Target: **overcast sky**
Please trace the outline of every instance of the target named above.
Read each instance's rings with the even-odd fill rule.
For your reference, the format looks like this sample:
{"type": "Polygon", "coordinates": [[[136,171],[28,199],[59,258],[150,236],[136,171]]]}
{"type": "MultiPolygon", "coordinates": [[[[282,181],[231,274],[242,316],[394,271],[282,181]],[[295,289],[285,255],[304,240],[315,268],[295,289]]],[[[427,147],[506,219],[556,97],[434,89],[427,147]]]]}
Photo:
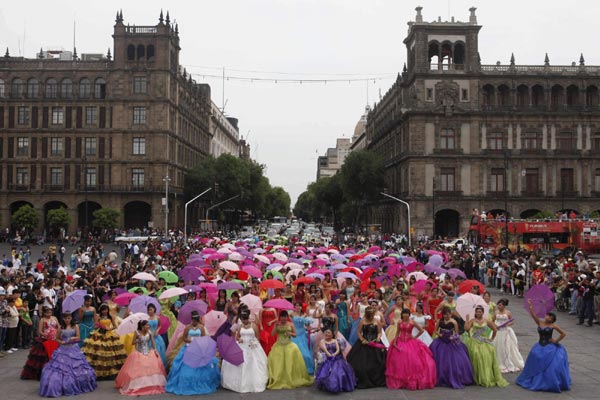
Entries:
{"type": "Polygon", "coordinates": [[[290,193],[293,201],[316,176],[316,157],[335,145],[336,137],[350,137],[367,103],[372,105],[390,86],[407,57],[402,41],[408,32],[406,22],[414,19],[416,5],[424,6],[423,15],[426,21],[453,16],[462,21],[468,21],[468,7],[477,6],[478,23],[483,26],[479,36],[479,48],[483,64],[508,63],[513,51],[518,64],[543,64],[545,51],[549,53],[551,65],[571,64],[583,51],[587,64],[600,64],[600,51],[597,45],[597,31],[600,1],[519,0],[486,1],[438,0],[234,0],[163,1],[105,0],[98,2],[68,0],[34,1],[4,1],[0,7],[0,50],[9,47],[11,55],[34,57],[40,47],[72,49],[74,19],[78,53],[105,53],[111,46],[115,12],[122,8],[126,25],[155,25],[162,7],[179,25],[181,45],[180,63],[195,75],[196,81],[210,83],[214,102],[221,106],[223,95],[221,80],[202,75],[220,75],[224,65],[227,75],[259,78],[334,79],[378,77],[368,82],[289,83],[225,81],[226,114],[239,118],[240,133],[250,140],[252,157],[266,166],[266,172],[272,184],[282,186],[290,193]]]}

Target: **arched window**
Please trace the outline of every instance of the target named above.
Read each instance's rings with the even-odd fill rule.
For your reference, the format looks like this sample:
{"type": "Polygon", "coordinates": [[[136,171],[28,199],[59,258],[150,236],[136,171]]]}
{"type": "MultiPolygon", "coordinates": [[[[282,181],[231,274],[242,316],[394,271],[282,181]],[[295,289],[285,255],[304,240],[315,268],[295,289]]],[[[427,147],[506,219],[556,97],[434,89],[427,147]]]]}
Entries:
{"type": "Polygon", "coordinates": [[[11,83],[11,97],[14,98],[20,98],[23,96],[23,92],[24,86],[23,81],[19,78],[14,78],[11,83]]]}
{"type": "Polygon", "coordinates": [[[498,105],[501,106],[506,107],[511,105],[510,92],[510,90],[508,86],[504,85],[500,85],[498,88],[498,105]]]}
{"type": "Polygon", "coordinates": [[[95,81],[95,98],[98,99],[102,99],[106,98],[106,81],[102,78],[97,78],[95,81]]]}
{"type": "Polygon", "coordinates": [[[56,98],[58,94],[58,85],[56,80],[52,78],[46,81],[45,97],[48,98],[56,98]]]}
{"type": "Polygon", "coordinates": [[[449,70],[450,66],[453,62],[453,54],[452,47],[451,43],[447,42],[446,42],[442,44],[441,51],[441,59],[442,69],[445,70],[449,70]]]}
{"type": "Polygon", "coordinates": [[[5,96],[5,83],[3,79],[0,79],[0,98],[4,98],[5,96]]]}
{"type": "MultiPolygon", "coordinates": [[[[586,92],[586,106],[589,107],[598,107],[599,103],[599,94],[598,89],[597,87],[592,85],[592,86],[587,87],[586,92]]],[[[2,97],[1,95],[0,93],[0,97],[2,97]]]]}
{"type": "Polygon", "coordinates": [[[137,46],[137,59],[139,60],[143,60],[145,57],[145,46],[140,44],[140,45],[137,46]]]}
{"type": "Polygon", "coordinates": [[[520,107],[528,107],[529,105],[529,88],[525,85],[519,85],[517,88],[517,106],[520,107]]]}
{"type": "Polygon", "coordinates": [[[72,98],[73,94],[73,84],[71,79],[67,78],[66,78],[61,81],[61,98],[69,99],[72,98]]]}
{"type": "Polygon", "coordinates": [[[152,61],[154,60],[155,54],[155,49],[154,45],[148,45],[146,50],[146,54],[147,60],[152,61]]]}
{"type": "Polygon", "coordinates": [[[567,87],[566,96],[567,105],[571,107],[575,107],[579,106],[580,102],[579,101],[579,88],[575,85],[571,85],[567,87]]]}
{"type": "Polygon", "coordinates": [[[130,62],[131,61],[135,60],[135,45],[131,44],[127,47],[127,58],[130,62]]]}
{"type": "Polygon", "coordinates": [[[565,102],[564,99],[564,89],[562,86],[558,85],[554,85],[551,89],[551,107],[554,109],[562,108],[565,102]]]}
{"type": "Polygon", "coordinates": [[[455,65],[455,69],[462,69],[465,67],[463,67],[465,60],[465,47],[463,43],[459,42],[457,42],[454,46],[454,58],[453,62],[455,65]]]}
{"type": "Polygon", "coordinates": [[[540,85],[534,85],[532,88],[532,106],[539,108],[544,107],[545,103],[545,101],[544,88],[540,85]]]}
{"type": "Polygon", "coordinates": [[[27,85],[27,97],[30,98],[37,98],[39,95],[39,83],[37,79],[33,78],[32,78],[28,80],[27,85]]]}
{"type": "Polygon", "coordinates": [[[440,69],[439,62],[440,62],[439,57],[440,52],[439,45],[437,42],[432,42],[430,43],[429,44],[428,55],[430,67],[430,70],[438,70],[440,69]]]}
{"type": "Polygon", "coordinates": [[[91,95],[91,83],[89,79],[85,78],[84,78],[80,80],[79,85],[79,97],[82,98],[89,98],[91,95]]]}
{"type": "Polygon", "coordinates": [[[482,106],[485,108],[490,108],[494,106],[495,104],[495,87],[489,84],[487,84],[483,86],[482,91],[482,106]]]}

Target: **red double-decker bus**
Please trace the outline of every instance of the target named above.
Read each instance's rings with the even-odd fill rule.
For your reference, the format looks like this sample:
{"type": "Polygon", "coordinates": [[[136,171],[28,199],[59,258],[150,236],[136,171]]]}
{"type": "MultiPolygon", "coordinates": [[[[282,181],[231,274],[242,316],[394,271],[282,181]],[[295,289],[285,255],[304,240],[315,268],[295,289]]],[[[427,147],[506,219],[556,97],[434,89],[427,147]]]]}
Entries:
{"type": "Polygon", "coordinates": [[[580,250],[587,254],[600,252],[600,238],[598,234],[598,222],[593,220],[580,220],[576,219],[562,220],[515,220],[483,219],[479,216],[472,216],[468,237],[471,243],[491,250],[494,255],[505,256],[510,253],[514,253],[518,251],[531,251],[557,254],[561,253],[568,257],[580,250]]]}

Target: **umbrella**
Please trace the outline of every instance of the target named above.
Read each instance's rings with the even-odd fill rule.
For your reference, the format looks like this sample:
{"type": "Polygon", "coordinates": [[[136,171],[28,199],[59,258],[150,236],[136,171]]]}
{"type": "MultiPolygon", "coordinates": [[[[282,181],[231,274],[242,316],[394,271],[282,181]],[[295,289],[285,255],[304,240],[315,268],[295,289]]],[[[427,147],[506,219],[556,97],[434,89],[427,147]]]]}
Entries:
{"type": "Polygon", "coordinates": [[[309,276],[305,276],[297,279],[293,282],[293,285],[304,284],[309,284],[315,282],[315,278],[309,276]]]}
{"type": "Polygon", "coordinates": [[[177,275],[171,271],[163,271],[157,274],[159,279],[163,279],[168,283],[174,283],[178,282],[178,278],[179,279],[177,275]]]}
{"type": "MultiPolygon", "coordinates": [[[[116,288],[111,290],[117,295],[124,293],[127,293],[127,290],[123,288],[116,288]]],[[[109,300],[111,295],[110,290],[109,292],[105,294],[102,298],[102,301],[105,302],[109,300]]]]}
{"type": "Polygon", "coordinates": [[[437,254],[434,254],[430,256],[427,263],[435,266],[440,268],[443,263],[443,259],[441,255],[437,254]]]}
{"type": "Polygon", "coordinates": [[[134,298],[138,297],[139,295],[132,293],[127,292],[116,296],[113,301],[115,303],[122,306],[126,306],[130,304],[130,301],[134,298]]]}
{"type": "Polygon", "coordinates": [[[337,277],[340,278],[340,277],[345,279],[348,278],[353,279],[351,280],[356,280],[357,278],[355,275],[350,272],[342,272],[337,274],[337,277]]]}
{"type": "Polygon", "coordinates": [[[303,269],[303,266],[298,263],[294,262],[289,262],[283,266],[286,268],[292,269],[303,269]]]}
{"type": "Polygon", "coordinates": [[[208,293],[213,293],[218,291],[216,284],[208,282],[204,282],[206,283],[202,283],[199,285],[198,286],[203,289],[208,293]]]}
{"type": "Polygon", "coordinates": [[[218,260],[222,260],[226,259],[226,256],[224,254],[218,253],[215,253],[211,254],[206,258],[210,261],[218,260]]]}
{"type": "Polygon", "coordinates": [[[161,315],[160,317],[159,315],[160,325],[160,330],[156,333],[159,335],[166,334],[171,324],[169,318],[163,315],[161,315]]]}
{"type": "Polygon", "coordinates": [[[266,280],[261,282],[259,286],[262,289],[283,289],[285,288],[285,284],[281,281],[274,279],[268,279],[266,280]]]}
{"type": "Polygon", "coordinates": [[[381,284],[379,281],[375,280],[369,280],[371,279],[363,281],[360,285],[360,288],[362,292],[364,292],[368,290],[370,286],[370,283],[375,283],[376,290],[377,288],[378,290],[381,286],[381,284]]]}
{"type": "Polygon", "coordinates": [[[140,290],[144,293],[142,294],[147,294],[148,292],[148,291],[145,287],[135,286],[137,287],[133,287],[127,291],[130,293],[134,293],[140,290]]]}
{"type": "Polygon", "coordinates": [[[456,310],[465,321],[468,314],[472,320],[475,314],[475,308],[478,306],[482,306],[484,311],[484,319],[488,320],[489,308],[488,304],[484,301],[482,297],[471,293],[467,293],[460,296],[456,301],[456,310]]]}
{"type": "Polygon", "coordinates": [[[143,313],[147,312],[148,305],[153,304],[156,308],[156,313],[160,313],[161,307],[157,299],[153,297],[143,295],[133,298],[129,304],[129,310],[134,313],[143,313]]]}
{"type": "Polygon", "coordinates": [[[279,271],[285,267],[280,264],[281,263],[272,263],[274,264],[270,264],[266,269],[268,271],[279,271]]]}
{"type": "Polygon", "coordinates": [[[346,257],[344,255],[336,253],[337,254],[332,254],[330,258],[333,260],[340,262],[346,262],[348,261],[346,257]]]}
{"type": "Polygon", "coordinates": [[[218,290],[236,290],[243,289],[243,287],[240,283],[226,281],[219,284],[217,287],[218,290]]]}
{"type": "Polygon", "coordinates": [[[176,288],[172,288],[168,289],[161,293],[161,294],[158,299],[167,299],[178,296],[187,294],[188,292],[185,288],[175,287],[176,288]]]}
{"type": "Polygon", "coordinates": [[[225,247],[224,247],[217,249],[217,253],[223,254],[225,255],[227,255],[233,252],[229,249],[225,247]]]}
{"type": "Polygon", "coordinates": [[[242,266],[242,271],[246,272],[247,273],[251,276],[255,278],[261,278],[262,276],[262,271],[259,269],[253,266],[249,265],[244,265],[246,266],[242,266]]]}
{"type": "Polygon", "coordinates": [[[554,294],[548,286],[543,284],[536,284],[524,293],[524,306],[527,311],[529,311],[529,304],[532,305],[534,313],[537,317],[541,318],[554,309],[554,294]]]}
{"type": "Polygon", "coordinates": [[[208,305],[204,301],[200,300],[193,300],[191,301],[187,301],[180,309],[177,317],[178,321],[182,322],[183,324],[187,324],[191,323],[192,319],[192,312],[197,311],[201,316],[207,313],[208,305]]]}
{"type": "Polygon", "coordinates": [[[122,320],[117,329],[118,335],[123,336],[130,333],[137,331],[138,322],[144,320],[148,320],[149,316],[145,313],[133,313],[126,318],[122,320]]]}
{"type": "Polygon", "coordinates": [[[62,307],[62,313],[71,313],[82,307],[84,303],[84,299],[88,292],[84,290],[77,290],[70,294],[63,300],[62,307]]]}
{"type": "Polygon", "coordinates": [[[201,252],[201,254],[212,254],[216,253],[216,249],[208,247],[206,248],[204,248],[201,252]]]}
{"type": "Polygon", "coordinates": [[[278,252],[274,253],[273,254],[273,258],[277,259],[277,260],[282,262],[284,263],[288,261],[288,258],[285,254],[278,252]]]}
{"type": "Polygon", "coordinates": [[[185,283],[187,283],[191,281],[196,282],[197,282],[202,274],[201,270],[195,267],[191,267],[187,266],[180,270],[178,273],[179,278],[183,279],[185,283]]]}
{"type": "Polygon", "coordinates": [[[269,279],[277,279],[283,281],[283,276],[280,272],[272,270],[273,271],[269,271],[265,272],[264,277],[265,279],[270,273],[271,277],[272,278],[268,278],[269,279]]]}
{"type": "Polygon", "coordinates": [[[204,366],[210,363],[210,361],[216,356],[216,343],[210,336],[201,336],[193,339],[191,343],[186,348],[182,359],[183,363],[192,368],[196,368],[204,366]]]}
{"type": "Polygon", "coordinates": [[[240,298],[240,302],[248,306],[248,308],[252,313],[256,313],[263,308],[262,301],[258,296],[250,294],[246,294],[248,295],[245,295],[240,298]]]}
{"type": "Polygon", "coordinates": [[[417,281],[422,280],[427,280],[428,278],[424,273],[419,271],[415,271],[408,274],[407,278],[409,281],[411,277],[414,276],[417,281]]]}
{"type": "Polygon", "coordinates": [[[209,311],[204,317],[204,324],[207,331],[208,335],[214,335],[222,324],[226,321],[227,318],[225,314],[222,312],[214,310],[209,311]]]}
{"type": "Polygon", "coordinates": [[[224,261],[220,263],[219,262],[219,266],[224,269],[230,271],[239,271],[240,269],[238,265],[231,261],[224,261]]]}
{"type": "Polygon", "coordinates": [[[273,308],[281,310],[293,310],[295,309],[294,305],[290,302],[284,299],[273,299],[264,303],[264,308],[273,308]]]}
{"type": "Polygon", "coordinates": [[[244,256],[237,252],[236,252],[229,254],[228,258],[232,261],[240,261],[244,259],[244,256]]]}
{"type": "Polygon", "coordinates": [[[259,255],[258,254],[254,256],[254,258],[261,262],[265,264],[270,264],[270,260],[265,256],[261,255],[259,255]]]}
{"type": "Polygon", "coordinates": [[[430,284],[432,289],[438,286],[434,283],[430,281],[426,280],[419,280],[412,286],[411,290],[415,293],[419,293],[423,292],[426,288],[428,284],[430,284]]]}
{"type": "Polygon", "coordinates": [[[462,277],[460,278],[466,279],[466,274],[461,270],[456,268],[452,268],[447,271],[447,272],[449,276],[453,279],[455,279],[458,277],[462,277]]]}
{"type": "Polygon", "coordinates": [[[346,268],[348,266],[346,265],[341,263],[337,263],[339,264],[336,264],[330,267],[331,268],[335,270],[341,270],[346,268]]]}
{"type": "Polygon", "coordinates": [[[427,273],[433,273],[437,275],[439,275],[446,272],[446,271],[441,268],[441,267],[430,264],[426,264],[424,268],[424,271],[427,273]]]}
{"type": "Polygon", "coordinates": [[[471,292],[473,287],[475,286],[479,288],[479,293],[482,294],[485,292],[485,286],[478,281],[474,280],[467,280],[463,282],[458,286],[458,292],[462,294],[469,293],[471,292]]]}
{"type": "Polygon", "coordinates": [[[182,288],[189,292],[199,292],[203,290],[200,286],[196,285],[187,285],[182,288]]]}
{"type": "Polygon", "coordinates": [[[238,366],[244,362],[244,356],[242,350],[238,344],[235,339],[230,336],[226,335],[220,335],[217,339],[217,347],[220,355],[222,359],[234,365],[238,366]]]}
{"type": "Polygon", "coordinates": [[[310,278],[324,280],[325,276],[323,274],[317,273],[311,273],[306,275],[308,276],[306,277],[312,277],[310,278]]]}
{"type": "Polygon", "coordinates": [[[157,281],[156,277],[149,273],[143,272],[139,272],[132,276],[132,279],[134,279],[146,281],[157,281]]]}

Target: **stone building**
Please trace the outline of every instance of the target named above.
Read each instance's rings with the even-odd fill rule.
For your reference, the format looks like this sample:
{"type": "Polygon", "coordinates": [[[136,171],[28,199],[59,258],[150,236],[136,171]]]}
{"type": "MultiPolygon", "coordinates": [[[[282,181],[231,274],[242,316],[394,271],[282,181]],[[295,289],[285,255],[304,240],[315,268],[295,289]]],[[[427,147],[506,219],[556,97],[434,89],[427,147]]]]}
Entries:
{"type": "Polygon", "coordinates": [[[209,130],[211,113],[210,86],[195,83],[179,65],[179,33],[177,25],[161,12],[158,24],[149,26],[125,25],[121,11],[114,25],[114,45],[105,56],[94,55],[78,57],[75,48],[71,57],[41,51],[37,59],[10,56],[8,48],[4,57],[0,57],[0,211],[3,226],[8,226],[11,214],[23,204],[30,204],[40,212],[40,233],[48,211],[60,207],[67,208],[71,217],[70,233],[81,227],[91,226],[93,211],[100,208],[114,208],[121,212],[120,225],[128,228],[163,227],[165,222],[165,177],[169,176],[169,226],[183,226],[184,174],[201,159],[209,155],[211,135],[209,130]]]}
{"type": "Polygon", "coordinates": [[[323,156],[319,156],[317,160],[317,180],[323,177],[329,177],[334,176],[343,164],[345,157],[349,154],[351,142],[349,138],[336,138],[336,148],[328,148],[326,154],[323,156]]]}
{"type": "Polygon", "coordinates": [[[227,117],[218,106],[211,101],[211,108],[210,131],[211,135],[210,154],[214,157],[218,157],[222,154],[229,154],[239,158],[241,154],[240,141],[240,137],[237,118],[227,117]]]}
{"type": "MultiPolygon", "coordinates": [[[[600,209],[600,96],[600,66],[586,66],[583,54],[577,63],[564,66],[552,65],[547,54],[543,65],[518,65],[512,55],[508,64],[483,65],[478,50],[478,35],[481,28],[472,7],[468,22],[443,21],[424,22],[421,7],[417,7],[416,20],[410,22],[406,39],[407,62],[401,75],[368,116],[367,146],[382,156],[385,162],[385,179],[387,192],[410,203],[414,233],[452,237],[466,233],[473,210],[504,214],[512,218],[528,218],[541,211],[573,210],[580,215],[590,214],[600,209]]],[[[407,231],[406,210],[401,204],[383,200],[372,208],[374,222],[382,223],[384,231],[407,231]]]]}

